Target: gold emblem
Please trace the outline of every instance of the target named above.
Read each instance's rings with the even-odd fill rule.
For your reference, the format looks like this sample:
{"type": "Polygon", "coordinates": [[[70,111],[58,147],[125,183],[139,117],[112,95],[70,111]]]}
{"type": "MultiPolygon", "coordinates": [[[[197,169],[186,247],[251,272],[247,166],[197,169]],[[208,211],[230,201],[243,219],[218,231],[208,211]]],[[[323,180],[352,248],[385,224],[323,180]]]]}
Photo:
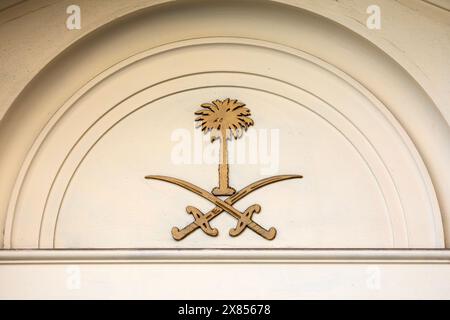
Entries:
{"type": "Polygon", "coordinates": [[[195,111],[197,127],[201,129],[203,133],[210,135],[211,143],[217,140],[220,142],[219,180],[219,185],[209,192],[189,182],[172,177],[153,175],[146,176],[145,178],[163,181],[177,185],[202,197],[216,206],[205,214],[193,206],[186,206],[186,212],[193,215],[194,221],[180,230],[177,226],[172,228],[172,235],[175,240],[181,240],[199,228],[203,230],[208,236],[217,236],[220,232],[215,228],[211,227],[210,221],[225,211],[237,220],[236,226],[229,231],[230,236],[239,236],[247,227],[267,240],[274,239],[277,231],[273,226],[267,230],[253,220],[253,214],[261,212],[261,207],[258,203],[251,205],[242,213],[233,206],[236,202],[258,189],[273,183],[291,179],[301,179],[302,175],[279,175],[259,180],[238,191],[229,185],[228,141],[232,139],[239,139],[248,128],[254,125],[254,121],[250,118],[251,113],[244,103],[229,98],[224,100],[215,100],[210,103],[201,104],[202,109],[195,111]],[[228,197],[223,200],[219,197],[228,197]]]}

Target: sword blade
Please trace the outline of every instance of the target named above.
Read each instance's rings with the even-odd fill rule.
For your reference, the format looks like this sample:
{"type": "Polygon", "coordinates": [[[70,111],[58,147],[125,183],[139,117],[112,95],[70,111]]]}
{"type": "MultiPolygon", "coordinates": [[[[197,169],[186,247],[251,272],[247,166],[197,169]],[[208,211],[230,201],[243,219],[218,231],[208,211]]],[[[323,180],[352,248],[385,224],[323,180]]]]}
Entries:
{"type": "MultiPolygon", "coordinates": [[[[293,179],[299,179],[304,178],[300,175],[280,175],[276,176],[265,178],[252,183],[223,201],[230,206],[251,193],[265,186],[278,182],[293,179]]],[[[173,183],[202,196],[201,193],[205,193],[210,195],[215,198],[215,196],[204,190],[188,182],[178,179],[162,176],[151,176],[153,175],[144,177],[147,179],[153,179],[173,183]],[[179,182],[183,182],[182,184],[178,184],[179,182]]],[[[175,226],[172,230],[173,237],[177,240],[181,240],[194,231],[199,227],[194,221],[179,231],[175,226]]],[[[208,222],[221,214],[224,210],[222,206],[215,205],[217,206],[204,215],[208,222]]],[[[248,225],[252,230],[261,227],[255,223],[251,223],[252,226],[248,225]]],[[[238,211],[241,215],[243,214],[238,211]]]]}
{"type": "Polygon", "coordinates": [[[242,213],[227,203],[211,193],[187,181],[181,179],[170,177],[153,175],[155,176],[146,176],[145,179],[151,179],[163,181],[177,185],[198,195],[204,198],[219,207],[233,215],[236,219],[240,219],[243,215],[242,213]]]}

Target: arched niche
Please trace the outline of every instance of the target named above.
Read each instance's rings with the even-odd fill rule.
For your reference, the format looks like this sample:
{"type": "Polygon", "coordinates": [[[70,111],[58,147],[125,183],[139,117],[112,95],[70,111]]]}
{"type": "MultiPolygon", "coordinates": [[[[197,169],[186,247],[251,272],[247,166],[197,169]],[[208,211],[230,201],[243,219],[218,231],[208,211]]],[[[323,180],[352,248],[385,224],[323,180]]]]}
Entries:
{"type": "MultiPolygon", "coordinates": [[[[294,7],[271,2],[215,2],[171,3],[150,7],[113,22],[77,42],[54,60],[28,85],[10,109],[1,125],[1,147],[5,155],[0,162],[5,248],[140,248],[144,247],[211,248],[227,246],[268,248],[355,247],[386,248],[441,247],[445,245],[444,231],[448,220],[448,173],[444,170],[450,158],[448,125],[421,86],[388,55],[355,33],[325,18],[294,7]],[[212,239],[198,233],[184,242],[174,243],[168,231],[172,225],[190,221],[188,216],[177,212],[187,201],[198,201],[177,193],[177,202],[170,197],[176,192],[167,186],[150,185],[141,176],[160,170],[192,177],[204,176],[198,183],[212,184],[214,177],[197,168],[167,167],[160,141],[168,138],[164,126],[171,118],[159,117],[164,111],[181,112],[177,118],[188,126],[189,110],[195,111],[197,102],[227,95],[237,96],[254,106],[254,115],[273,115],[258,120],[268,126],[292,128],[288,132],[302,136],[297,145],[284,134],[290,146],[280,152],[284,159],[299,159],[281,162],[281,170],[299,170],[306,177],[299,185],[289,185],[287,195],[282,186],[255,199],[267,199],[277,192],[295,200],[280,209],[273,200],[263,203],[265,210],[259,220],[283,230],[275,242],[262,242],[249,232],[236,239],[221,237],[212,239]],[[163,137],[144,145],[146,123],[153,120],[163,137]],[[142,200],[147,191],[151,200],[173,205],[168,208],[142,200]],[[284,111],[279,124],[272,121],[281,106],[284,111]],[[339,165],[341,170],[332,171],[332,165],[339,165]],[[274,216],[278,208],[283,214],[274,216]]],[[[239,170],[234,178],[236,184],[246,184],[239,170]]],[[[231,222],[224,217],[219,223],[224,230],[231,222]]],[[[236,169],[255,175],[249,168],[236,169]]]]}

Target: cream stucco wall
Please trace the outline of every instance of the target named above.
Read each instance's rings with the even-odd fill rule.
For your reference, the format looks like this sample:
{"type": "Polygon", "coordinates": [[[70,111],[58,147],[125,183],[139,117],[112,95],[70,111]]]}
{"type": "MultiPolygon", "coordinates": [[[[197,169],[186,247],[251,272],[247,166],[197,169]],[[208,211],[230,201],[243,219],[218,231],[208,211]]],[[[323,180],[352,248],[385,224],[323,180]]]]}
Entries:
{"type": "MultiPolygon", "coordinates": [[[[230,243],[208,242],[208,250],[183,250],[183,245],[176,247],[170,238],[161,245],[168,250],[0,250],[0,298],[58,297],[77,298],[204,298],[217,291],[217,284],[222,290],[215,298],[236,298],[230,279],[236,280],[235,270],[240,270],[238,282],[251,275],[265,285],[263,289],[258,283],[248,283],[240,289],[238,298],[399,298],[449,298],[449,253],[442,246],[450,247],[450,206],[448,162],[450,158],[450,145],[445,145],[446,137],[450,137],[450,4],[448,0],[339,0],[278,0],[272,2],[292,5],[336,22],[336,30],[343,27],[366,39],[381,51],[377,51],[363,43],[361,61],[345,61],[345,48],[339,48],[339,57],[330,63],[350,70],[380,92],[386,79],[370,79],[375,72],[369,63],[361,64],[383,51],[387,58],[382,66],[392,66],[392,78],[405,79],[408,83],[397,91],[418,90],[418,94],[402,95],[410,99],[407,106],[394,99],[396,88],[386,86],[386,101],[395,102],[391,110],[396,117],[389,120],[411,136],[405,135],[416,170],[394,167],[394,174],[412,175],[410,179],[424,177],[420,192],[406,192],[410,207],[423,199],[412,199],[411,195],[429,192],[431,209],[415,210],[415,222],[409,231],[421,244],[424,239],[433,238],[426,250],[319,250],[289,249],[290,242],[286,241],[284,250],[275,243],[271,247],[252,240],[229,246],[228,250],[216,249],[230,243]],[[217,271],[222,273],[221,282],[211,282],[198,290],[176,291],[166,283],[175,281],[187,289],[196,285],[191,275],[197,272],[213,276],[217,271]],[[374,3],[381,7],[382,30],[369,30],[366,26],[366,8],[374,3]],[[81,287],[74,290],[65,285],[74,268],[81,276],[81,287]],[[426,227],[420,228],[420,221],[432,221],[436,228],[426,227]],[[409,107],[421,114],[407,117],[409,107]],[[420,109],[428,100],[430,113],[420,109]],[[260,250],[250,250],[247,245],[254,243],[260,250]],[[390,58],[404,69],[397,68],[390,58]],[[34,276],[37,269],[42,277],[34,276]],[[413,106],[415,96],[419,101],[413,106]]],[[[168,2],[164,0],[83,0],[73,1],[27,0],[5,0],[0,3],[0,154],[0,230],[8,233],[6,248],[52,248],[52,237],[41,237],[39,246],[33,232],[46,230],[46,225],[39,230],[40,215],[32,215],[34,201],[22,201],[19,209],[18,232],[12,237],[12,227],[5,224],[8,201],[19,193],[12,186],[23,178],[22,171],[27,170],[27,160],[42,132],[53,130],[54,113],[72,105],[66,100],[79,93],[101,82],[106,73],[114,74],[116,65],[123,66],[147,55],[146,51],[171,39],[162,28],[160,38],[152,40],[144,39],[148,25],[143,23],[138,35],[128,47],[118,47],[113,36],[92,33],[102,27],[108,31],[110,21],[120,26],[121,18],[145,8],[168,2]],[[56,86],[44,86],[59,81],[46,74],[55,64],[62,82],[71,87],[60,93],[35,91],[40,87],[31,81],[41,72],[42,87],[51,90],[56,86]],[[65,25],[67,5],[76,4],[82,8],[82,30],[68,31],[65,25]],[[35,124],[21,120],[27,112],[38,120],[35,124]],[[74,57],[81,72],[76,74],[70,59],[54,59],[74,57]],[[81,44],[65,56],[61,54],[72,44],[81,44]],[[93,48],[88,60],[76,54],[87,52],[93,48]],[[64,63],[67,63],[68,78],[63,77],[64,63]],[[31,101],[36,101],[39,108],[33,109],[31,101]],[[1,155],[4,150],[14,151],[9,155],[1,155]],[[10,242],[12,238],[20,245],[16,247],[10,242]],[[7,132],[15,132],[12,140],[7,132]],[[22,129],[24,123],[33,125],[22,129]]],[[[75,213],[61,234],[74,234],[73,238],[61,237],[61,247],[83,249],[98,240],[95,229],[92,239],[77,232],[85,227],[85,221],[77,212],[81,191],[74,195],[75,213]]],[[[37,156],[36,164],[50,171],[31,169],[28,199],[36,199],[40,183],[52,169],[50,164],[66,144],[57,142],[46,149],[41,160],[37,156]]],[[[258,69],[266,51],[259,49],[247,49],[248,59],[232,65],[238,70],[245,70],[254,61],[258,69]],[[251,59],[251,51],[256,50],[255,59],[251,59]]],[[[135,76],[156,64],[162,73],[171,68],[150,59],[148,65],[142,64],[135,76]]],[[[61,118],[60,132],[67,132],[78,138],[76,130],[63,131],[70,120],[61,118]]],[[[122,93],[101,96],[101,91],[95,99],[121,98],[122,93]]],[[[354,236],[349,234],[341,247],[351,247],[354,236]]],[[[380,145],[384,138],[395,144],[388,134],[380,131],[380,145]]],[[[301,44],[302,39],[291,33],[282,40],[294,39],[301,44]]],[[[207,51],[209,42],[221,42],[212,35],[204,44],[207,51]]],[[[89,175],[99,167],[86,171],[84,183],[89,184],[89,175]]],[[[253,39],[251,44],[263,48],[266,44],[253,39]]],[[[167,232],[164,226],[155,231],[165,237],[167,232]]],[[[187,46],[185,58],[196,54],[187,46]]],[[[227,44],[236,45],[240,40],[229,38],[227,44]]],[[[238,28],[233,28],[229,35],[239,36],[238,28]]],[[[183,72],[196,72],[194,65],[186,68],[183,72]]],[[[138,81],[129,81],[131,93],[138,81]]],[[[97,225],[108,222],[100,216],[97,225]]],[[[145,247],[149,243],[145,237],[140,237],[145,247]]],[[[353,39],[349,31],[344,31],[345,37],[353,39]]],[[[242,76],[238,82],[253,81],[242,76]]],[[[79,118],[88,120],[90,111],[79,118]]],[[[306,39],[309,35],[299,32],[299,37],[306,39]]],[[[117,248],[109,245],[107,235],[105,248],[117,248]]],[[[252,26],[252,16],[248,15],[248,25],[252,26]]],[[[172,30],[175,39],[180,30],[172,30]]],[[[191,78],[185,82],[206,80],[191,78]]],[[[373,126],[385,124],[373,120],[373,126]]],[[[291,66],[301,65],[296,59],[291,66]]],[[[253,100],[266,99],[254,95],[253,100]]],[[[191,243],[202,244],[200,238],[191,243]]],[[[0,235],[0,249],[4,239],[0,235]]],[[[398,248],[412,248],[402,244],[398,248]]],[[[266,33],[277,34],[275,29],[266,33]]],[[[312,71],[303,78],[314,75],[312,71]]],[[[250,45],[249,40],[240,44],[250,45]]]]}
{"type": "MultiPolygon", "coordinates": [[[[431,96],[449,122],[450,120],[450,65],[448,56],[450,51],[450,15],[449,6],[446,0],[439,1],[405,0],[396,1],[388,0],[362,0],[358,1],[344,0],[339,1],[329,0],[279,0],[278,2],[290,4],[306,9],[334,20],[362,35],[387,52],[410,71],[431,96]],[[373,4],[380,5],[382,12],[382,30],[368,30],[365,23],[368,16],[366,12],[367,7],[373,4]]],[[[0,118],[29,81],[48,63],[69,45],[103,25],[127,14],[146,7],[166,2],[166,0],[137,0],[131,1],[109,0],[107,5],[101,1],[82,0],[74,1],[65,0],[53,1],[48,0],[16,1],[5,1],[5,7],[0,12],[0,61],[2,61],[0,68],[0,118]],[[65,26],[66,15],[65,10],[71,4],[78,4],[82,10],[82,30],[68,31],[65,26]]]]}
{"type": "MultiPolygon", "coordinates": [[[[450,13],[443,2],[417,1],[392,1],[388,0],[376,1],[298,1],[280,1],[316,13],[350,29],[367,39],[382,50],[400,65],[414,78],[430,97],[438,109],[448,123],[450,117],[449,88],[450,78],[448,53],[450,49],[450,13]],[[365,23],[367,17],[366,8],[372,4],[377,4],[381,7],[382,21],[382,30],[369,30],[365,23]]],[[[134,11],[151,6],[155,6],[166,1],[108,1],[108,5],[101,1],[77,1],[82,11],[82,30],[66,30],[65,21],[68,15],[64,12],[71,1],[40,1],[10,1],[0,12],[1,63],[0,84],[0,118],[4,117],[9,108],[30,81],[48,64],[71,44],[84,37],[91,32],[134,11]]],[[[104,61],[93,61],[74,81],[79,81],[78,89],[85,84],[85,80],[91,78],[119,61],[121,56],[106,52],[104,61]]],[[[442,181],[440,186],[436,185],[444,222],[444,228],[448,228],[450,221],[446,216],[449,209],[446,184],[442,181]]],[[[1,189],[4,200],[8,197],[10,189],[1,189]]],[[[371,67],[367,65],[367,75],[370,79],[371,67]]],[[[4,180],[15,179],[12,173],[10,178],[4,175],[4,180]]],[[[442,175],[430,167],[436,177],[442,175]]],[[[0,206],[4,211],[6,207],[6,200],[0,206]]],[[[3,230],[4,217],[1,218],[0,225],[3,230]]],[[[428,152],[425,158],[434,157],[428,152]]],[[[425,123],[424,128],[434,125],[425,123]]],[[[383,83],[383,79],[376,79],[379,83],[383,83]]],[[[12,163],[10,173],[15,170],[12,163]]],[[[444,147],[443,154],[448,152],[444,147]]]]}

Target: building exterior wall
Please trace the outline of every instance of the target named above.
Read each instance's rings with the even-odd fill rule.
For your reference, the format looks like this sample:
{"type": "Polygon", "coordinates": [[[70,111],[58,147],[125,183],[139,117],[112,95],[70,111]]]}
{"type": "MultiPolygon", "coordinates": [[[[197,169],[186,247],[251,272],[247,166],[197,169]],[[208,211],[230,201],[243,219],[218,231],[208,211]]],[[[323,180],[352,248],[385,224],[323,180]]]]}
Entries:
{"type": "MultiPolygon", "coordinates": [[[[449,297],[450,289],[442,284],[449,276],[450,195],[448,164],[450,160],[450,61],[450,11],[445,1],[327,1],[291,0],[269,1],[107,1],[77,1],[81,11],[81,30],[67,30],[67,8],[72,1],[7,1],[0,9],[0,120],[0,227],[3,231],[0,241],[0,280],[6,283],[0,297],[60,296],[65,297],[101,296],[112,288],[111,297],[124,297],[123,293],[139,290],[135,297],[167,297],[175,295],[160,278],[164,268],[166,280],[189,283],[193,271],[224,274],[222,298],[230,297],[234,290],[225,281],[234,277],[233,268],[245,269],[243,277],[255,272],[267,279],[274,297],[411,297],[449,297]],[[296,143],[287,136],[280,152],[292,155],[281,170],[298,170],[305,175],[301,185],[290,184],[289,191],[277,189],[261,200],[264,208],[280,207],[278,218],[263,211],[260,221],[279,226],[282,231],[275,242],[262,242],[249,231],[233,240],[196,235],[177,243],[167,235],[166,225],[178,222],[157,214],[188,199],[169,200],[162,190],[172,195],[172,189],[155,188],[142,179],[129,181],[129,176],[143,176],[146,168],[185,175],[203,185],[217,179],[199,167],[179,168],[164,165],[152,155],[169,153],[163,139],[144,135],[146,124],[157,118],[161,123],[193,121],[189,106],[212,96],[236,95],[268,117],[289,125],[290,118],[277,115],[272,103],[310,126],[299,127],[301,146],[288,148],[296,143]],[[44,292],[38,288],[51,276],[30,280],[31,273],[38,268],[45,274],[58,274],[66,280],[74,274],[83,274],[83,286],[73,291],[60,281],[44,292]],[[306,113],[297,113],[294,103],[301,103],[335,128],[351,143],[347,144],[306,113]],[[381,8],[381,29],[370,30],[366,25],[371,5],[381,8]],[[152,288],[139,286],[125,275],[132,270],[153,284],[152,288]],[[158,101],[154,108],[131,120],[140,102],[158,101]],[[302,220],[289,214],[290,206],[317,213],[302,220]],[[340,218],[320,214],[327,205],[341,207],[340,218]],[[160,115],[182,101],[178,117],[160,115]],[[300,191],[304,199],[275,201],[300,191]],[[418,280],[417,274],[434,274],[426,283],[418,280]],[[335,155],[336,173],[325,170],[335,155]],[[29,279],[33,287],[29,296],[22,291],[29,279]],[[137,215],[131,217],[120,215],[120,207],[137,215]],[[347,187],[331,189],[335,180],[337,187],[349,180],[347,187]],[[139,200],[152,191],[149,203],[139,200]],[[414,282],[405,292],[403,284],[414,282]],[[145,149],[146,138],[153,149],[145,149]],[[107,175],[109,169],[119,177],[107,175]],[[54,248],[71,250],[54,252],[54,248]],[[7,249],[23,249],[17,253],[7,249]]],[[[241,167],[232,184],[244,185],[246,175],[254,167],[241,167]]],[[[195,291],[194,296],[202,299],[214,286],[195,291]]],[[[255,284],[242,291],[242,298],[261,287],[255,284]]],[[[178,298],[189,298],[188,292],[178,292],[178,298]]],[[[216,223],[220,230],[227,226],[226,221],[216,223]]]]}

